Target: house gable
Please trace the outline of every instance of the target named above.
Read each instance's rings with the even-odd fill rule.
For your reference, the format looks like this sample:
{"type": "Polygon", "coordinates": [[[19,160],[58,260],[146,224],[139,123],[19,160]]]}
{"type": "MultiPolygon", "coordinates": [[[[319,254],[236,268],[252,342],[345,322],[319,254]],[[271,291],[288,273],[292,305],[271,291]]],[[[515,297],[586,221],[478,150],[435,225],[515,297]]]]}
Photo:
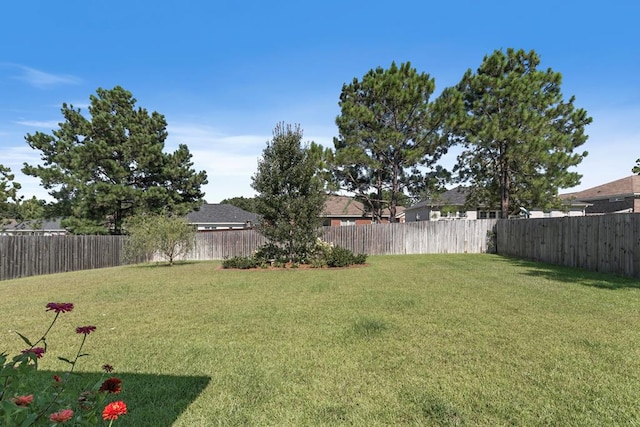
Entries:
{"type": "Polygon", "coordinates": [[[204,203],[198,210],[195,210],[186,215],[186,220],[191,224],[197,226],[198,231],[208,231],[230,229],[244,229],[253,227],[260,220],[258,215],[229,204],[208,204],[204,203]]]}
{"type": "Polygon", "coordinates": [[[588,203],[586,210],[587,215],[594,215],[608,213],[621,213],[640,212],[640,176],[636,175],[632,175],[627,177],[577,192],[561,194],[560,197],[564,200],[578,201],[588,203]]]}
{"type": "MultiPolygon", "coordinates": [[[[372,216],[366,209],[363,203],[351,197],[336,195],[328,195],[321,216],[325,218],[323,226],[357,225],[372,224],[372,216]]],[[[390,215],[390,211],[386,208],[383,212],[383,222],[388,222],[390,215]]],[[[404,207],[397,206],[397,216],[401,216],[404,211],[404,207]]]]}

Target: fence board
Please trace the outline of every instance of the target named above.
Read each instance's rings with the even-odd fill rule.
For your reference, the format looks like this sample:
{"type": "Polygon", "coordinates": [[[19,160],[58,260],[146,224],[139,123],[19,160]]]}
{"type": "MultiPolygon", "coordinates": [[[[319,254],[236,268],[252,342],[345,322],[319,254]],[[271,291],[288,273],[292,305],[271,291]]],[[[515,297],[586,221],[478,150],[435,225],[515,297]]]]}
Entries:
{"type": "Polygon", "coordinates": [[[123,263],[121,256],[124,240],[123,236],[0,236],[0,280],[37,275],[121,265],[123,263]]]}
{"type": "Polygon", "coordinates": [[[498,250],[498,254],[538,261],[633,277],[640,277],[640,214],[613,214],[597,216],[556,218],[499,220],[496,226],[498,250]]]}
{"type": "MultiPolygon", "coordinates": [[[[378,224],[341,227],[324,227],[321,232],[323,240],[349,249],[355,253],[371,255],[437,253],[478,253],[487,251],[487,234],[494,229],[497,220],[419,222],[402,224],[378,224]]],[[[0,236],[0,280],[44,274],[123,265],[122,255],[126,237],[122,236],[0,236]]],[[[198,233],[193,250],[182,259],[189,260],[219,260],[236,256],[251,256],[257,248],[268,241],[255,230],[229,230],[216,232],[198,233]]]]}
{"type": "MultiPolygon", "coordinates": [[[[554,218],[520,220],[430,221],[401,224],[379,224],[344,227],[325,227],[322,231],[322,239],[356,252],[371,255],[445,253],[479,253],[488,251],[488,232],[497,232],[496,249],[499,254],[640,278],[640,214],[617,214],[599,216],[554,218]]],[[[120,265],[125,238],[121,236],[0,236],[0,280],[35,275],[120,265]]],[[[266,243],[266,239],[254,230],[230,230],[197,234],[194,250],[184,258],[192,260],[218,260],[235,256],[251,256],[256,248],[266,243]]]]}

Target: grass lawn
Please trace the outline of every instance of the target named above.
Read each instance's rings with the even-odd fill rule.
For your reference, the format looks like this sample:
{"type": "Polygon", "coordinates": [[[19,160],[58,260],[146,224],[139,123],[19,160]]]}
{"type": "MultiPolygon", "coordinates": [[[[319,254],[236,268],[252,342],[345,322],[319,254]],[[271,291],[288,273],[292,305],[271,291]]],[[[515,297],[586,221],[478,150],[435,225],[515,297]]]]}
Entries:
{"type": "MultiPolygon", "coordinates": [[[[370,257],[366,267],[336,270],[233,271],[217,269],[220,263],[209,262],[164,266],[131,266],[28,278],[0,282],[0,350],[14,354],[25,346],[13,330],[37,339],[53,316],[43,308],[47,302],[74,302],[75,310],[61,316],[61,321],[48,341],[51,356],[72,356],[80,338],[72,331],[76,326],[93,324],[99,329],[89,336],[85,349],[91,355],[79,362],[80,378],[95,376],[104,362],[114,366],[125,390],[118,397],[127,402],[130,412],[115,423],[121,426],[291,425],[296,426],[476,425],[571,426],[640,425],[640,281],[521,261],[483,254],[370,257]]],[[[40,363],[46,377],[66,366],[47,354],[40,363]]]]}

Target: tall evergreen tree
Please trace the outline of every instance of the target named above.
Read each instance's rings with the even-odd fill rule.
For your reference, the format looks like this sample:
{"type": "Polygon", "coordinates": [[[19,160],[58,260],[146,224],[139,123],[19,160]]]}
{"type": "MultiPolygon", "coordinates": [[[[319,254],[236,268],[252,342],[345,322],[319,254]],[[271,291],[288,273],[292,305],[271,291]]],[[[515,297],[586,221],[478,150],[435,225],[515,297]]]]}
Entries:
{"type": "Polygon", "coordinates": [[[180,215],[200,205],[203,195],[201,188],[207,181],[205,171],[195,172],[192,168],[191,155],[186,145],[182,145],[173,153],[163,153],[164,143],[167,136],[165,117],[156,112],[149,114],[144,108],[136,108],[136,102],[131,93],[120,87],[109,90],[98,88],[97,95],[90,96],[89,119],[71,105],[63,104],[62,113],[64,120],[51,135],[38,132],[25,138],[30,147],[41,152],[42,165],[24,165],[23,172],[28,175],[39,177],[43,185],[56,200],[56,214],[69,217],[65,223],[77,233],[120,233],[123,219],[135,213],[149,213],[170,212],[180,215]]]}
{"type": "Polygon", "coordinates": [[[255,213],[257,210],[255,204],[255,198],[251,197],[252,198],[246,198],[241,196],[239,197],[234,197],[222,200],[219,204],[229,204],[249,212],[255,213]]]}
{"type": "Polygon", "coordinates": [[[287,252],[290,260],[303,260],[313,248],[319,235],[319,228],[322,222],[321,215],[326,197],[321,180],[317,175],[317,158],[312,155],[307,146],[302,145],[302,131],[300,127],[278,123],[273,132],[273,138],[267,145],[258,164],[257,172],[252,178],[252,187],[258,193],[255,199],[256,212],[261,215],[260,231],[273,243],[281,245],[287,252]]]}
{"type": "Polygon", "coordinates": [[[370,71],[360,80],[354,78],[352,83],[343,85],[339,104],[342,111],[336,120],[340,135],[334,139],[336,172],[345,189],[354,193],[367,204],[376,221],[380,221],[384,209],[388,207],[391,220],[394,221],[399,198],[406,189],[414,195],[424,189],[413,186],[417,183],[431,182],[423,176],[423,172],[431,173],[435,164],[447,150],[447,143],[439,131],[444,117],[443,111],[447,108],[448,97],[433,103],[429,100],[435,88],[434,80],[427,74],[418,72],[407,62],[397,66],[394,61],[388,69],[378,68],[370,71]]]}
{"type": "Polygon", "coordinates": [[[549,69],[543,71],[537,69],[540,59],[534,51],[508,49],[506,53],[498,50],[486,57],[475,73],[468,69],[458,85],[446,91],[446,96],[460,100],[461,114],[451,118],[448,131],[463,148],[454,171],[458,171],[458,180],[470,182],[469,204],[500,207],[502,218],[517,213],[520,207],[546,209],[559,205],[558,189],[572,187],[579,184],[581,175],[568,169],[579,164],[588,152],[573,152],[586,141],[585,127],[592,121],[585,110],[574,107],[574,96],[565,102],[560,89],[562,75],[549,69]]]}
{"type": "Polygon", "coordinates": [[[20,199],[18,195],[18,191],[21,187],[20,183],[15,182],[15,175],[11,173],[11,169],[0,164],[0,230],[7,224],[7,220],[15,216],[15,208],[20,199]]]}

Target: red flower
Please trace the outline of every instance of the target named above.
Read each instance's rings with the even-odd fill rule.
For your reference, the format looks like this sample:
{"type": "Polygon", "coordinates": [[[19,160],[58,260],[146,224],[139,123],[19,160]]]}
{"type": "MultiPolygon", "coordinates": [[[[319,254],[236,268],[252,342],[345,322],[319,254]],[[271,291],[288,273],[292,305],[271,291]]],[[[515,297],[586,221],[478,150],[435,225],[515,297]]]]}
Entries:
{"type": "Polygon", "coordinates": [[[106,364],[102,366],[102,370],[103,370],[108,373],[112,372],[114,369],[112,365],[106,364]]]}
{"type": "Polygon", "coordinates": [[[60,383],[62,381],[60,376],[59,375],[55,375],[54,374],[53,379],[56,383],[60,383]]]}
{"type": "Polygon", "coordinates": [[[69,420],[73,417],[74,414],[73,410],[69,409],[64,409],[50,415],[49,417],[50,421],[58,423],[63,423],[69,420]]]}
{"type": "Polygon", "coordinates": [[[44,355],[45,351],[45,349],[41,347],[34,347],[36,348],[27,349],[22,351],[22,354],[32,353],[35,354],[38,359],[39,359],[44,355]]]}
{"type": "Polygon", "coordinates": [[[102,416],[104,420],[117,420],[119,416],[127,413],[127,409],[126,404],[122,401],[117,401],[109,404],[105,407],[102,416]]]}
{"type": "Polygon", "coordinates": [[[94,326],[82,326],[76,328],[76,333],[80,334],[84,334],[87,335],[96,330],[96,327],[94,326]]]}
{"type": "Polygon", "coordinates": [[[32,403],[33,399],[33,395],[26,395],[22,396],[18,396],[12,399],[14,403],[18,406],[24,407],[27,406],[32,403]]]}
{"type": "Polygon", "coordinates": [[[51,302],[46,305],[47,310],[45,311],[54,311],[57,313],[63,313],[72,311],[74,307],[73,303],[55,303],[51,302]]]}
{"type": "Polygon", "coordinates": [[[99,389],[99,392],[104,392],[117,394],[118,393],[122,390],[121,380],[115,377],[111,377],[113,378],[109,378],[104,381],[99,389]]]}

